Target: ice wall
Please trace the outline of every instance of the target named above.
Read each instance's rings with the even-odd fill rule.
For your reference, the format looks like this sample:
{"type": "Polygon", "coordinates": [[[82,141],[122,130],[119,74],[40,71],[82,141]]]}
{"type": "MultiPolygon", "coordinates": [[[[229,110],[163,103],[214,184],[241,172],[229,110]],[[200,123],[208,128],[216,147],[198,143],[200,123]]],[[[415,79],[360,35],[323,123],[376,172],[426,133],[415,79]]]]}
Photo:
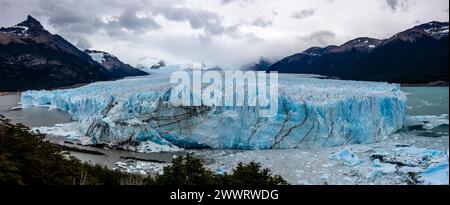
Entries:
{"type": "Polygon", "coordinates": [[[258,149],[309,147],[314,146],[333,146],[351,143],[370,143],[378,141],[403,127],[405,120],[406,97],[397,84],[316,79],[304,78],[299,75],[279,74],[279,107],[276,116],[268,118],[260,118],[258,109],[254,107],[219,107],[211,106],[189,107],[173,107],[169,101],[172,86],[169,82],[169,73],[162,72],[147,76],[108,82],[100,82],[73,89],[46,91],[29,91],[22,93],[21,103],[23,107],[34,106],[47,106],[52,109],[58,109],[70,113],[74,120],[79,121],[79,131],[89,137],[93,143],[138,145],[149,141],[162,145],[173,145],[184,148],[199,148],[203,147],[218,148],[258,149]]]}

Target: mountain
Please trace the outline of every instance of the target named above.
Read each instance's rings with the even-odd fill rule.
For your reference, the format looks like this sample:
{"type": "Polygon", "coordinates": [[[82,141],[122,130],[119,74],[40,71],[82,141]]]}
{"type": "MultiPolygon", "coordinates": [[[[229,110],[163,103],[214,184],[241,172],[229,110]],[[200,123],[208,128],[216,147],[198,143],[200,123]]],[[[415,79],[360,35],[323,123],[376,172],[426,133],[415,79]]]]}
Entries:
{"type": "Polygon", "coordinates": [[[260,57],[258,61],[254,63],[248,64],[241,67],[241,70],[246,71],[266,71],[271,65],[272,64],[270,60],[266,58],[262,57],[260,57]]]}
{"type": "Polygon", "coordinates": [[[355,39],[347,42],[339,46],[329,46],[324,48],[314,47],[308,49],[304,51],[285,58],[277,62],[270,67],[267,71],[277,71],[281,73],[305,73],[339,77],[343,79],[354,80],[382,81],[402,83],[426,83],[438,81],[448,81],[449,54],[448,39],[449,22],[431,22],[423,24],[399,33],[387,39],[382,40],[364,37],[355,39]]]}
{"type": "Polygon", "coordinates": [[[86,49],[84,52],[91,56],[92,59],[100,64],[104,67],[110,72],[112,77],[119,78],[129,76],[133,76],[146,75],[147,73],[122,62],[117,57],[106,52],[86,49]]]}
{"type": "Polygon", "coordinates": [[[91,56],[80,50],[60,36],[49,33],[38,21],[29,15],[25,21],[9,28],[0,28],[0,91],[17,91],[33,89],[46,89],[83,83],[113,79],[119,77],[92,59],[91,56]]]}
{"type": "Polygon", "coordinates": [[[163,60],[155,59],[157,58],[147,57],[141,57],[139,60],[137,65],[135,66],[139,69],[145,70],[146,69],[158,69],[166,66],[166,64],[163,60]]]}

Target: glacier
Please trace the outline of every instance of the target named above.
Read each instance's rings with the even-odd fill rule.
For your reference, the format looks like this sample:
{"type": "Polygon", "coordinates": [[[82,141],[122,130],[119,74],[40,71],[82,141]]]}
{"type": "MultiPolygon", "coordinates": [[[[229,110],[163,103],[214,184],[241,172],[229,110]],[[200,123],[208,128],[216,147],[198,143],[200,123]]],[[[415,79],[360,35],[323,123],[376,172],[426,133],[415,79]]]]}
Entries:
{"type": "MultiPolygon", "coordinates": [[[[169,101],[171,90],[174,86],[170,81],[171,69],[159,69],[146,76],[128,78],[115,81],[98,82],[71,89],[28,91],[21,93],[21,107],[42,106],[68,112],[76,123],[76,133],[80,133],[93,144],[105,144],[119,146],[140,146],[147,143],[178,148],[248,149],[286,149],[304,147],[327,147],[348,144],[361,144],[377,142],[405,126],[406,95],[400,89],[400,85],[380,82],[366,82],[308,78],[297,74],[279,74],[278,113],[272,117],[260,117],[258,107],[224,107],[203,105],[195,107],[189,106],[173,106],[169,101]]],[[[152,151],[151,149],[139,149],[141,150],[152,151]]]]}

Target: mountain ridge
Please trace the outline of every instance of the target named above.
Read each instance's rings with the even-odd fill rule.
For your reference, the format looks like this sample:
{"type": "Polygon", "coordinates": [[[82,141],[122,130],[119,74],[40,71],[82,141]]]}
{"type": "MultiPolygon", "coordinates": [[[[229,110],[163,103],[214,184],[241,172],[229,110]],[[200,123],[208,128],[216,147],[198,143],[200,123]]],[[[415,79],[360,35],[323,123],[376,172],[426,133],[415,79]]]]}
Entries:
{"type": "Polygon", "coordinates": [[[146,75],[147,73],[128,64],[126,64],[121,61],[115,56],[109,53],[103,51],[86,49],[85,48],[84,52],[91,56],[92,59],[100,64],[104,67],[109,71],[110,71],[112,76],[118,78],[125,76],[131,76],[146,75]]]}
{"type": "MultiPolygon", "coordinates": [[[[0,27],[0,91],[20,91],[34,89],[48,89],[98,81],[111,80],[131,75],[129,73],[119,74],[111,72],[102,65],[94,61],[91,56],[80,50],[62,37],[56,34],[52,34],[43,27],[40,22],[31,16],[28,16],[26,20],[12,27],[0,27]]],[[[138,75],[144,75],[143,72],[138,75]]]]}
{"type": "Polygon", "coordinates": [[[357,38],[346,42],[340,46],[314,47],[309,48],[302,52],[291,55],[273,64],[266,72],[277,71],[281,73],[305,73],[339,77],[343,79],[354,80],[383,81],[401,83],[426,83],[438,81],[448,81],[448,22],[440,22],[435,21],[422,24],[398,33],[389,38],[380,40],[366,37],[357,38]]]}

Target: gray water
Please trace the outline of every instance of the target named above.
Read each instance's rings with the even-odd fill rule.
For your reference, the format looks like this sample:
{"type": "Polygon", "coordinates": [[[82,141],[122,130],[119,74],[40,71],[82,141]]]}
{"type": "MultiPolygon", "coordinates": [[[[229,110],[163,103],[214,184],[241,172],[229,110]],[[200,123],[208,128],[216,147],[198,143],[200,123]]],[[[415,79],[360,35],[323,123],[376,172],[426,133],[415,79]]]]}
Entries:
{"type": "Polygon", "coordinates": [[[408,93],[407,98],[407,104],[408,108],[407,111],[407,115],[434,115],[449,114],[449,87],[403,87],[402,90],[407,93],[408,93]]]}
{"type": "Polygon", "coordinates": [[[2,115],[16,123],[21,123],[29,127],[50,126],[57,124],[70,122],[71,118],[68,113],[56,110],[49,110],[48,108],[38,107],[26,108],[28,109],[11,110],[11,109],[19,106],[20,98],[20,94],[13,93],[9,94],[0,96],[0,115],[2,115]]]}

